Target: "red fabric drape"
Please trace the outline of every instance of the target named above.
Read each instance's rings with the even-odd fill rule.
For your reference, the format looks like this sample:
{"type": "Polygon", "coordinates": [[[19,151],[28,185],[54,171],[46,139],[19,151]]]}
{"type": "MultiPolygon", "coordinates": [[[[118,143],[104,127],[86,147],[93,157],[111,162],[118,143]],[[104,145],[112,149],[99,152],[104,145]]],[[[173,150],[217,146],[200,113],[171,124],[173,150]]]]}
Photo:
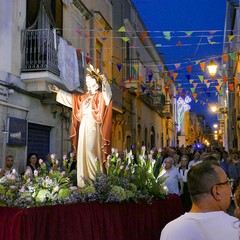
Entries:
{"type": "Polygon", "coordinates": [[[63,240],[73,239],[78,240],[124,240],[128,239],[135,240],[159,240],[161,231],[165,224],[183,214],[183,208],[179,197],[175,195],[171,195],[168,199],[162,200],[157,200],[150,204],[144,202],[134,203],[123,203],[119,204],[115,203],[102,204],[98,203],[84,203],[65,205],[60,205],[23,209],[0,207],[0,239],[3,240],[63,240]]]}

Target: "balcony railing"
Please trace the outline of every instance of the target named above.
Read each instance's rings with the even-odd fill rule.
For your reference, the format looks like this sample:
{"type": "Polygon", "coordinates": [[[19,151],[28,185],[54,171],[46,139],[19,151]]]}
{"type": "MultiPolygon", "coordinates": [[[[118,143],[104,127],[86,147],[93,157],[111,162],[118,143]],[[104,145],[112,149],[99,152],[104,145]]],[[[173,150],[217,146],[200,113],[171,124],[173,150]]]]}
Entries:
{"type": "MultiPolygon", "coordinates": [[[[58,68],[58,55],[57,57],[58,52],[57,48],[60,40],[60,36],[56,35],[54,38],[54,33],[49,29],[36,29],[34,30],[26,30],[24,34],[24,59],[22,68],[22,72],[35,72],[48,71],[60,77],[60,72],[58,68]]],[[[84,88],[85,80],[84,75],[85,77],[85,72],[82,55],[83,54],[79,53],[77,55],[78,60],[79,72],[79,86],[82,90],[84,88]]],[[[48,82],[51,82],[50,78],[48,82]]]]}
{"type": "Polygon", "coordinates": [[[49,71],[59,76],[58,62],[57,57],[57,49],[55,49],[59,42],[59,36],[56,36],[55,47],[54,44],[54,36],[53,32],[49,29],[38,29],[34,30],[26,30],[24,36],[24,61],[22,69],[23,72],[32,71],[49,71]]]}
{"type": "Polygon", "coordinates": [[[172,117],[173,110],[172,103],[171,105],[170,101],[166,101],[166,103],[165,104],[162,112],[161,115],[169,119],[172,117]]]}

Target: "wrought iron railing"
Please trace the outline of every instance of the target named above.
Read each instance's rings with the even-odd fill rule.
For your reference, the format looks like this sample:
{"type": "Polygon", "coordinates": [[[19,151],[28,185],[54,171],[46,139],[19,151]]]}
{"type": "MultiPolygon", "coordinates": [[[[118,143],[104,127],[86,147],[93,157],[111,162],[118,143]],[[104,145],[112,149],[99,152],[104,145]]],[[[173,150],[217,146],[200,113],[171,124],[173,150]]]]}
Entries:
{"type": "MultiPolygon", "coordinates": [[[[60,72],[58,68],[58,61],[57,52],[58,52],[57,48],[60,40],[60,36],[56,35],[49,29],[37,29],[33,30],[26,30],[24,34],[24,60],[22,70],[22,72],[41,71],[50,71],[60,77],[60,72]]],[[[79,72],[79,86],[82,90],[84,87],[84,82],[85,71],[83,61],[84,61],[81,53],[78,53],[77,56],[78,60],[79,72]]]]}
{"type": "Polygon", "coordinates": [[[166,101],[163,109],[161,114],[163,114],[161,115],[167,118],[171,118],[172,117],[173,109],[172,105],[170,101],[166,101]]]}
{"type": "Polygon", "coordinates": [[[56,46],[58,45],[60,36],[56,36],[54,40],[54,33],[49,29],[36,29],[34,30],[26,30],[24,34],[24,61],[22,69],[23,72],[30,71],[49,71],[55,74],[59,75],[58,63],[57,56],[57,50],[56,46]]]}
{"type": "Polygon", "coordinates": [[[140,76],[142,77],[142,83],[145,83],[146,79],[146,70],[142,62],[138,59],[126,59],[125,61],[125,65],[124,69],[125,79],[128,80],[130,80],[129,79],[138,81],[140,76]]]}

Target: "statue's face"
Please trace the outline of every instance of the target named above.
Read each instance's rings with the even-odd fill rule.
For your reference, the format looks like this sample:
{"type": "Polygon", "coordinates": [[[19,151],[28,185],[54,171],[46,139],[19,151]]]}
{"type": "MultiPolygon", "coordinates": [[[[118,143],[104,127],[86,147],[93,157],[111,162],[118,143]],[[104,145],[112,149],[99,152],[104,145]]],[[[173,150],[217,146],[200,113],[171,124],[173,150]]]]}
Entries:
{"type": "Polygon", "coordinates": [[[87,91],[93,94],[98,90],[99,86],[95,78],[90,77],[92,76],[87,75],[86,77],[86,81],[87,91]]]}

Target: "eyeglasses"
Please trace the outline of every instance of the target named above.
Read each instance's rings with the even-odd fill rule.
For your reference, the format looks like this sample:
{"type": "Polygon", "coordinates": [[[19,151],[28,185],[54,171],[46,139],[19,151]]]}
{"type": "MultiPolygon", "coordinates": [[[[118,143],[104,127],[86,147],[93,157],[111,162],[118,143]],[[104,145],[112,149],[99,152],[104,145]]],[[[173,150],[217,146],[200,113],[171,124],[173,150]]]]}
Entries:
{"type": "Polygon", "coordinates": [[[233,179],[228,179],[224,182],[222,182],[214,184],[215,185],[224,185],[229,184],[231,187],[233,183],[233,179]]]}
{"type": "MultiPolygon", "coordinates": [[[[217,185],[224,185],[228,184],[230,188],[231,186],[232,188],[233,183],[233,179],[228,179],[224,182],[222,182],[214,184],[211,188],[210,194],[213,194],[213,187],[217,185]]],[[[192,196],[200,194],[208,193],[210,192],[191,192],[190,195],[192,195],[192,196]]]]}

